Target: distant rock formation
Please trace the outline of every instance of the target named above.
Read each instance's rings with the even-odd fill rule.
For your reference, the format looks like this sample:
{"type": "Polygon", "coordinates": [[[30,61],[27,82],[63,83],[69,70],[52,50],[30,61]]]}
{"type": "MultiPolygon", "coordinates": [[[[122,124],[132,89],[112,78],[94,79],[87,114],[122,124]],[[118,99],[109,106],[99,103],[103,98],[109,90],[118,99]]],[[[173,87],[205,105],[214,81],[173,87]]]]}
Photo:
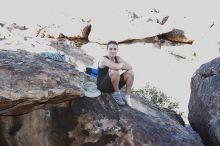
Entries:
{"type": "Polygon", "coordinates": [[[132,38],[117,42],[120,44],[128,44],[140,42],[145,43],[151,43],[158,44],[160,47],[164,45],[165,44],[165,40],[166,41],[172,42],[168,44],[174,45],[179,43],[180,44],[192,44],[193,42],[194,41],[189,39],[184,35],[184,31],[182,30],[177,29],[173,29],[172,31],[167,32],[160,34],[161,33],[155,34],[155,36],[148,37],[141,39],[132,38]]]}
{"type": "Polygon", "coordinates": [[[157,36],[161,39],[168,40],[173,42],[180,43],[192,44],[193,42],[194,41],[189,39],[184,35],[184,31],[179,29],[174,29],[171,31],[157,36]]]}
{"type": "MultiPolygon", "coordinates": [[[[13,23],[8,26],[7,27],[8,31],[10,32],[15,29],[23,30],[27,30],[28,28],[25,26],[20,26],[15,23],[13,23]]],[[[4,26],[4,25],[3,24],[3,26],[4,26]]]]}
{"type": "Polygon", "coordinates": [[[209,146],[219,146],[220,144],[220,114],[219,116],[220,110],[220,73],[219,75],[220,69],[220,58],[217,58],[207,63],[202,65],[194,74],[191,80],[191,94],[189,104],[189,121],[194,130],[198,132],[206,145],[209,146]]]}
{"type": "Polygon", "coordinates": [[[77,36],[70,37],[72,36],[68,37],[66,35],[66,37],[69,41],[73,41],[77,46],[83,46],[81,45],[85,44],[89,42],[89,35],[91,31],[91,25],[88,25],[86,26],[82,29],[81,34],[80,34],[77,36]]]}
{"type": "Polygon", "coordinates": [[[85,44],[89,42],[89,35],[91,31],[91,24],[87,25],[82,29],[80,34],[75,36],[66,36],[65,34],[61,33],[60,32],[59,36],[55,36],[52,34],[48,34],[47,30],[47,26],[42,27],[42,26],[39,25],[36,33],[36,37],[44,38],[45,37],[55,39],[55,38],[60,41],[62,41],[66,39],[72,42],[78,46],[83,46],[81,45],[85,44]]]}

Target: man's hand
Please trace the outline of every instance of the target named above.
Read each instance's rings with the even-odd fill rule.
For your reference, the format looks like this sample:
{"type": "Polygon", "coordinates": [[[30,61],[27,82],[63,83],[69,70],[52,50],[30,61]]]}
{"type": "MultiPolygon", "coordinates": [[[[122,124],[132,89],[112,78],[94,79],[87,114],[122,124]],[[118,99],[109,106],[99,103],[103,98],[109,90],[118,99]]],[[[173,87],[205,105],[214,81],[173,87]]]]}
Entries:
{"type": "Polygon", "coordinates": [[[121,69],[124,70],[132,70],[132,66],[120,57],[119,56],[117,57],[119,62],[122,63],[123,63],[123,65],[121,69]]]}
{"type": "Polygon", "coordinates": [[[131,70],[132,68],[132,66],[128,64],[124,64],[123,62],[123,65],[121,69],[124,70],[131,70]]]}
{"type": "Polygon", "coordinates": [[[122,70],[125,65],[123,64],[125,63],[119,63],[119,68],[122,70]]]}

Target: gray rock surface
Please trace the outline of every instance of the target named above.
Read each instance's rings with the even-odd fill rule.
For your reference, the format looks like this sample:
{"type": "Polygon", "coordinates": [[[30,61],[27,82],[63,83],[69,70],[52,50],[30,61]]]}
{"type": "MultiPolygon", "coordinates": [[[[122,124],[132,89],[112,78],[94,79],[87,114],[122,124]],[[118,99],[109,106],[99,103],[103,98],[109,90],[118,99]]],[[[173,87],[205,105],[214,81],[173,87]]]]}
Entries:
{"type": "Polygon", "coordinates": [[[0,144],[6,146],[11,146],[15,145],[20,146],[38,146],[40,145],[49,146],[102,146],[106,145],[111,146],[138,146],[142,145],[153,146],[202,146],[204,145],[191,136],[184,127],[177,122],[171,119],[164,113],[140,98],[133,95],[132,99],[134,107],[132,109],[128,106],[118,106],[111,96],[108,94],[103,94],[99,97],[95,98],[89,98],[85,97],[74,99],[70,105],[70,102],[65,102],[61,104],[54,105],[50,104],[45,104],[43,108],[35,110],[27,114],[16,116],[0,116],[0,144]]]}
{"type": "Polygon", "coordinates": [[[0,115],[15,115],[28,112],[41,105],[45,103],[57,103],[76,98],[82,95],[82,90],[79,84],[79,76],[78,72],[73,65],[66,63],[59,62],[49,59],[43,57],[37,54],[32,54],[25,51],[5,51],[1,50],[0,53],[0,115]]]}
{"type": "Polygon", "coordinates": [[[220,109],[220,73],[220,58],[217,58],[205,64],[204,64],[196,71],[191,80],[191,95],[189,103],[189,114],[188,118],[191,125],[194,130],[198,132],[207,146],[219,146],[220,144],[220,115],[219,117],[220,109]]]}
{"type": "Polygon", "coordinates": [[[109,94],[103,94],[99,97],[95,98],[89,98],[83,97],[82,88],[80,84],[80,76],[74,65],[63,62],[58,62],[44,57],[37,54],[32,54],[25,51],[0,51],[0,74],[1,78],[0,87],[0,145],[7,146],[37,146],[41,145],[46,146],[102,146],[106,145],[111,146],[138,146],[142,145],[153,146],[203,146],[203,144],[192,137],[184,127],[178,121],[174,120],[173,115],[167,115],[168,111],[162,111],[136,95],[132,95],[133,108],[126,106],[118,106],[109,94]]]}

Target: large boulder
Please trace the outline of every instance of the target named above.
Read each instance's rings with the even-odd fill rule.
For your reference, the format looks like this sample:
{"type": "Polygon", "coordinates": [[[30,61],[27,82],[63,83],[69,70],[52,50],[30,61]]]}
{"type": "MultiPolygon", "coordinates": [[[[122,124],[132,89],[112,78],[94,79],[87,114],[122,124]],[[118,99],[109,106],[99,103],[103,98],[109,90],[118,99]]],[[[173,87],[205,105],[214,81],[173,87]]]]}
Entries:
{"type": "MultiPolygon", "coordinates": [[[[63,62],[58,62],[44,57],[37,54],[32,54],[25,51],[0,51],[0,77],[1,75],[0,90],[0,145],[7,146],[30,146],[28,145],[37,146],[41,145],[46,146],[102,146],[106,145],[113,146],[119,145],[124,146],[137,146],[141,145],[158,146],[203,146],[203,144],[192,137],[187,131],[178,121],[174,114],[169,113],[164,110],[162,111],[145,100],[135,95],[132,95],[133,108],[126,106],[118,106],[117,104],[109,94],[103,94],[99,97],[95,98],[91,98],[83,97],[82,88],[80,82],[83,75],[77,71],[73,65],[63,62]]],[[[84,76],[85,81],[89,79],[89,76],[84,76]]]]}
{"type": "Polygon", "coordinates": [[[220,109],[220,73],[219,75],[220,69],[220,58],[217,58],[207,63],[202,65],[194,74],[191,80],[191,94],[188,109],[189,107],[189,114],[188,119],[194,130],[198,132],[207,146],[219,146],[220,144],[220,115],[219,117],[220,109]]]}
{"type": "Polygon", "coordinates": [[[58,62],[44,57],[37,54],[32,54],[25,51],[5,51],[1,50],[0,53],[0,115],[15,115],[28,112],[46,103],[57,103],[76,98],[82,95],[82,90],[79,83],[79,74],[74,65],[63,62],[58,62]]]}
{"type": "Polygon", "coordinates": [[[54,105],[48,104],[43,108],[35,110],[27,114],[16,116],[6,116],[0,117],[0,145],[9,146],[15,145],[20,146],[37,146],[41,145],[48,146],[103,146],[107,145],[110,146],[138,146],[142,145],[153,146],[203,146],[203,144],[193,138],[182,125],[175,121],[152,105],[139,97],[132,95],[133,108],[126,106],[118,106],[109,94],[103,94],[99,97],[95,98],[90,98],[84,97],[73,100],[71,105],[70,102],[65,102],[61,104],[54,105]]]}

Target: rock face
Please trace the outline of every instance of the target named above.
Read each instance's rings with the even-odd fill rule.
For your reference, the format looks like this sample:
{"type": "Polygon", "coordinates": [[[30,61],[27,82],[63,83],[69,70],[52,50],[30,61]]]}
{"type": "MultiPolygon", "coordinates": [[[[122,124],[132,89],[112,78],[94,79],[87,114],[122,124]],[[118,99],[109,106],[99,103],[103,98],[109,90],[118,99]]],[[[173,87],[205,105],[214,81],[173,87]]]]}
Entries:
{"type": "Polygon", "coordinates": [[[172,120],[165,114],[139,98],[132,96],[132,101],[134,105],[133,109],[127,106],[118,106],[112,98],[107,94],[102,94],[102,97],[92,98],[83,97],[73,100],[72,104],[65,103],[56,105],[57,106],[46,104],[43,109],[38,109],[27,114],[18,116],[6,116],[0,117],[0,145],[9,146],[14,145],[21,146],[29,146],[27,145],[38,146],[40,145],[47,146],[102,146],[106,145],[111,146],[134,146],[146,145],[153,146],[203,146],[200,142],[196,141],[186,130],[186,129],[177,122],[172,120]]]}
{"type": "Polygon", "coordinates": [[[216,58],[208,63],[204,64],[196,71],[191,80],[191,95],[189,105],[189,115],[188,117],[191,124],[194,130],[198,132],[207,146],[219,146],[220,144],[220,115],[219,117],[220,109],[220,79],[219,81],[220,76],[219,71],[220,73],[220,58],[216,58]]]}
{"type": "Polygon", "coordinates": [[[0,87],[0,146],[79,146],[119,146],[138,146],[142,145],[153,146],[202,146],[204,145],[192,137],[187,131],[176,119],[178,119],[174,114],[167,111],[162,111],[136,95],[132,95],[133,108],[126,106],[118,106],[109,94],[103,94],[99,97],[95,98],[91,98],[83,97],[82,88],[79,83],[81,75],[77,71],[74,66],[67,63],[57,62],[53,60],[47,59],[37,54],[32,54],[25,51],[0,51],[0,74],[1,78],[0,87]]]}
{"type": "MultiPolygon", "coordinates": [[[[142,145],[157,146],[202,146],[202,144],[193,139],[189,134],[184,127],[182,127],[179,123],[172,120],[166,115],[146,103],[136,98],[134,105],[135,105],[134,109],[127,106],[119,107],[109,95],[104,94],[100,97],[96,98],[87,98],[85,97],[74,100],[71,106],[65,105],[60,105],[54,106],[48,105],[41,109],[39,109],[27,114],[18,116],[5,116],[0,118],[0,127],[1,131],[0,133],[1,145],[7,146],[8,145],[29,146],[27,145],[38,146],[40,145],[45,146],[102,146],[107,145],[112,146],[116,146],[120,145],[125,146],[138,146],[142,145]],[[142,111],[135,109],[137,107],[143,108],[142,111]]],[[[132,97],[133,101],[136,97],[132,97]]]]}
{"type": "Polygon", "coordinates": [[[0,51],[0,115],[15,115],[25,113],[30,111],[37,107],[42,105],[46,103],[57,103],[72,99],[80,96],[82,93],[81,87],[79,85],[79,77],[78,72],[73,65],[65,63],[57,62],[53,60],[47,59],[39,55],[35,54],[31,54],[25,51],[0,51]]]}

